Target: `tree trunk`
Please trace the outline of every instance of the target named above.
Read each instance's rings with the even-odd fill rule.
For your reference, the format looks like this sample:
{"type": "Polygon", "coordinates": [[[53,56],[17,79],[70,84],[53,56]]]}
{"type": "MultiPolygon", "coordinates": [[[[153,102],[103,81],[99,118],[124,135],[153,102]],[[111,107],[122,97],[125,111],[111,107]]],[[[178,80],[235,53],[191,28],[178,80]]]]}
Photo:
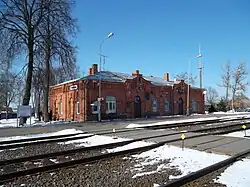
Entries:
{"type": "Polygon", "coordinates": [[[45,63],[46,69],[45,78],[45,82],[44,99],[44,121],[47,122],[49,121],[48,104],[49,92],[50,75],[50,62],[51,52],[51,48],[50,43],[48,43],[46,52],[45,57],[45,63]]]}
{"type": "MultiPolygon", "coordinates": [[[[33,49],[34,47],[33,34],[33,30],[34,29],[30,28],[30,35],[28,41],[28,61],[27,76],[26,80],[25,91],[23,99],[23,105],[29,105],[31,94],[31,92],[32,77],[33,71],[34,53],[33,49]]],[[[22,124],[26,123],[27,117],[21,117],[20,121],[20,125],[24,125],[22,124]]]]}
{"type": "Polygon", "coordinates": [[[40,94],[38,91],[37,104],[37,112],[38,120],[41,121],[40,107],[40,94]]]}
{"type": "Polygon", "coordinates": [[[6,93],[6,104],[5,102],[6,108],[6,121],[8,118],[8,93],[6,93]]]}

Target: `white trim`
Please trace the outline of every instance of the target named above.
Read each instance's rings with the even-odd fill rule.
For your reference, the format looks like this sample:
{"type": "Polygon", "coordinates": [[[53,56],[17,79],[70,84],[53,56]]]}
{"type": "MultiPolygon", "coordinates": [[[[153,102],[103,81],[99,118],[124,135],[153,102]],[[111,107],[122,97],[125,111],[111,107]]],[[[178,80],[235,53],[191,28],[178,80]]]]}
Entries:
{"type": "Polygon", "coordinates": [[[107,96],[106,99],[106,103],[107,109],[106,110],[106,114],[112,113],[116,113],[116,98],[113,96],[107,96]]]}
{"type": "Polygon", "coordinates": [[[76,106],[77,114],[80,114],[80,101],[77,101],[76,106]]]}
{"type": "Polygon", "coordinates": [[[62,100],[60,100],[59,105],[59,114],[63,114],[63,105],[62,100]]]}

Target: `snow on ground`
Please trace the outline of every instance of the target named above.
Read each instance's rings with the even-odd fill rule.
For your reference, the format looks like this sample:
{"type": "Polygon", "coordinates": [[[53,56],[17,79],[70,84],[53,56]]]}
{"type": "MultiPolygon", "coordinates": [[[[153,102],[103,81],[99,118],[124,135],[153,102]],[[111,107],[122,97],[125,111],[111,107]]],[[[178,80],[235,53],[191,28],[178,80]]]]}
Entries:
{"type": "MultiPolygon", "coordinates": [[[[4,119],[0,120],[0,127],[17,127],[17,119],[15,118],[13,119],[6,119],[8,120],[4,119]]],[[[31,120],[31,125],[34,125],[36,123],[36,119],[32,117],[31,120]]],[[[27,119],[27,124],[24,126],[30,126],[30,118],[27,119]]]]}
{"type": "MultiPolygon", "coordinates": [[[[233,137],[246,138],[250,138],[248,137],[244,137],[245,135],[245,133],[243,129],[242,131],[232,132],[232,133],[221,135],[224,136],[233,137]]],[[[249,136],[250,136],[250,129],[246,130],[246,135],[249,136]]]]}
{"type": "MultiPolygon", "coordinates": [[[[50,133],[34,134],[30,134],[23,136],[18,136],[4,137],[0,137],[0,142],[3,141],[13,140],[22,139],[26,139],[38,137],[55,136],[62,135],[71,134],[73,135],[77,133],[83,133],[83,131],[74,129],[67,129],[63,130],[55,132],[50,133]]],[[[82,136],[85,136],[89,134],[87,134],[82,134],[82,136]]]]}
{"type": "Polygon", "coordinates": [[[136,164],[134,170],[139,172],[132,177],[134,178],[147,174],[150,174],[162,171],[164,169],[169,168],[173,168],[173,167],[180,170],[182,174],[177,176],[170,176],[170,180],[171,179],[179,178],[190,173],[201,169],[210,165],[221,161],[228,158],[229,157],[225,155],[221,155],[210,153],[203,152],[201,151],[185,148],[183,152],[182,149],[178,147],[167,145],[166,145],[135,155],[131,156],[137,159],[143,159],[143,161],[138,164],[136,164]],[[155,170],[148,172],[140,172],[142,170],[148,166],[154,165],[155,164],[160,164],[156,170],[155,170]],[[164,160],[168,160],[170,161],[162,164],[161,165],[160,163],[164,160]]]}
{"type": "MultiPolygon", "coordinates": [[[[31,125],[30,122],[30,118],[27,118],[27,121],[25,125],[24,123],[24,127],[37,126],[45,126],[49,125],[66,124],[70,122],[66,121],[53,121],[49,122],[37,121],[39,120],[33,117],[31,119],[31,125]]],[[[8,120],[4,119],[0,120],[0,128],[7,127],[17,127],[17,119],[15,118],[13,119],[6,119],[8,120]]],[[[19,118],[18,123],[20,120],[19,118]]],[[[20,127],[22,127],[21,125],[20,127]]]]}
{"type": "Polygon", "coordinates": [[[108,149],[106,150],[108,153],[121,151],[125,150],[130,149],[141,147],[151,145],[155,143],[153,142],[152,142],[139,141],[135,142],[122,146],[111,149],[108,149]]]}
{"type": "Polygon", "coordinates": [[[120,142],[128,140],[132,140],[131,139],[125,138],[120,138],[108,136],[96,135],[92,136],[87,138],[75,140],[63,142],[59,144],[77,144],[74,146],[80,147],[82,146],[87,147],[99,145],[103,144],[107,144],[111,143],[120,142]]]}
{"type": "Polygon", "coordinates": [[[242,114],[250,114],[249,112],[240,112],[229,110],[231,111],[223,112],[219,111],[221,112],[213,112],[213,114],[231,114],[235,115],[242,114]]]}
{"type": "Polygon", "coordinates": [[[173,124],[183,122],[183,123],[186,122],[195,122],[207,120],[224,119],[234,119],[244,117],[250,117],[250,113],[247,114],[249,115],[236,115],[230,116],[214,117],[197,118],[190,119],[178,120],[164,121],[148,124],[133,124],[133,123],[128,125],[128,126],[125,127],[127,128],[135,128],[151,126],[160,125],[173,124]]]}
{"type": "Polygon", "coordinates": [[[248,176],[248,175],[250,172],[250,159],[244,159],[240,161],[238,161],[229,167],[216,179],[214,181],[219,183],[224,184],[228,187],[249,187],[250,185],[250,179],[248,176]]]}

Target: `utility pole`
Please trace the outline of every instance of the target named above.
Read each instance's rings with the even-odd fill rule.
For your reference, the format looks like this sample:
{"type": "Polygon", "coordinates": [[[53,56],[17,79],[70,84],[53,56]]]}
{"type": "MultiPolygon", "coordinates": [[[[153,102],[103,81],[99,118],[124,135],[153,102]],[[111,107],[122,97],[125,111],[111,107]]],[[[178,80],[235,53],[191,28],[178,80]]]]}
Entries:
{"type": "MultiPolygon", "coordinates": [[[[99,80],[99,87],[98,94],[99,92],[98,97],[98,121],[101,122],[101,103],[102,99],[101,86],[102,78],[100,73],[99,80]]],[[[103,57],[102,52],[102,47],[105,41],[110,38],[115,34],[111,32],[110,32],[106,38],[104,38],[104,39],[101,43],[99,47],[100,60],[99,67],[99,71],[101,74],[102,68],[102,55],[103,57]]]]}
{"type": "Polygon", "coordinates": [[[108,56],[101,54],[100,55],[99,53],[100,59],[103,58],[103,63],[102,60],[100,60],[101,63],[103,64],[101,64],[103,72],[105,70],[104,67],[106,58],[108,58],[108,56]]]}
{"type": "Polygon", "coordinates": [[[202,89],[202,69],[203,71],[202,57],[200,48],[200,44],[199,47],[199,53],[201,56],[199,59],[199,68],[198,66],[199,71],[200,83],[200,89],[202,89]]]}

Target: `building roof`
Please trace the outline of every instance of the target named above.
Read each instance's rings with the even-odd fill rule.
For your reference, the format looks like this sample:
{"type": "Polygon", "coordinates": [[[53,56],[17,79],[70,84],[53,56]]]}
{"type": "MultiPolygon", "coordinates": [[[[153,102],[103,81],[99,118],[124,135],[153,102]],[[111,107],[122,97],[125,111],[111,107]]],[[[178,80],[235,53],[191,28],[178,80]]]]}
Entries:
{"type": "MultiPolygon", "coordinates": [[[[114,72],[108,71],[102,71],[97,73],[93,75],[88,75],[84,77],[77,79],[68,81],[55,85],[56,86],[72,82],[79,80],[98,80],[101,78],[102,81],[113,82],[125,82],[126,80],[130,80],[136,77],[132,75],[127,73],[114,72]]],[[[143,76],[144,79],[150,82],[154,85],[159,86],[171,86],[175,84],[178,84],[182,81],[176,80],[172,81],[168,81],[163,78],[159,77],[149,76],[143,76]]]]}
{"type": "Polygon", "coordinates": [[[160,77],[147,76],[143,76],[143,78],[149,81],[154,85],[159,86],[170,86],[174,84],[174,82],[172,81],[167,81],[160,77]]]}

